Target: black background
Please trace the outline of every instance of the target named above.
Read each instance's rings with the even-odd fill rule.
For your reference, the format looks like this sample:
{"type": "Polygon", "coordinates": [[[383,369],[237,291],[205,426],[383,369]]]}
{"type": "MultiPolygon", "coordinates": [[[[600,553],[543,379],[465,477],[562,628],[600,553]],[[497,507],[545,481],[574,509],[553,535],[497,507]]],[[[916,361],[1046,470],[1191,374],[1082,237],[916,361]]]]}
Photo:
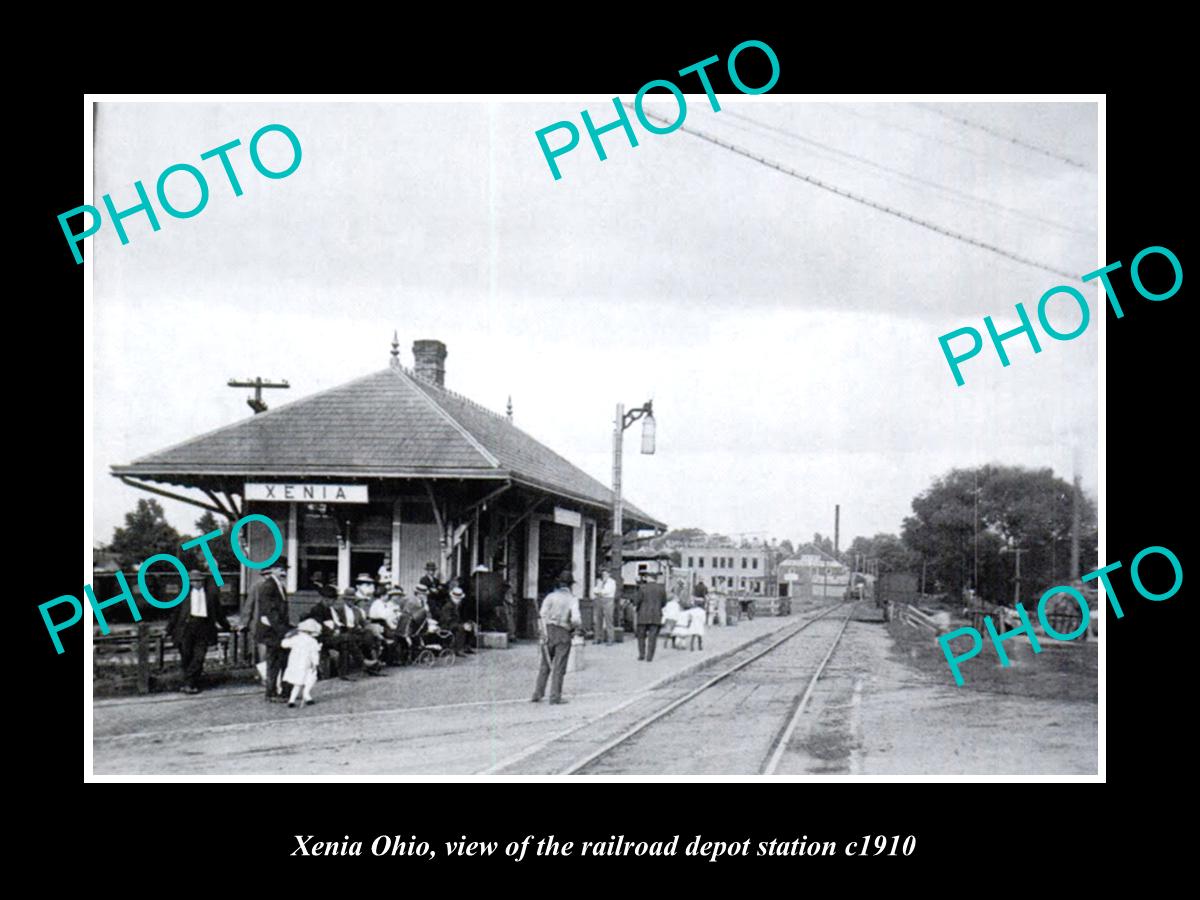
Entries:
{"type": "MultiPolygon", "coordinates": [[[[508,37],[470,44],[415,29],[370,51],[333,30],[319,41],[282,38],[278,46],[219,43],[220,64],[112,65],[86,79],[92,89],[181,93],[206,91],[597,92],[629,99],[643,83],[715,54],[723,61],[709,70],[717,95],[733,94],[722,64],[732,46],[750,37],[769,42],[781,60],[781,80],[770,93],[856,91],[1107,91],[1107,257],[1125,264],[1113,277],[1127,315],[1119,321],[1107,310],[1107,561],[1126,563],[1113,579],[1127,616],[1107,620],[1107,786],[1039,784],[601,784],[597,783],[84,785],[82,634],[64,633],[65,653],[56,657],[36,607],[45,600],[80,590],[81,479],[83,348],[79,341],[83,267],[75,265],[54,217],[80,204],[81,88],[64,80],[24,104],[29,135],[21,212],[11,218],[10,266],[20,287],[9,296],[9,548],[20,663],[7,680],[21,726],[8,731],[28,787],[27,831],[46,852],[86,839],[111,859],[128,857],[176,870],[182,847],[211,847],[211,888],[219,890],[224,866],[280,885],[321,872],[346,876],[345,890],[358,895],[357,872],[415,889],[427,877],[445,890],[530,889],[510,876],[572,874],[589,890],[669,890],[680,882],[621,879],[640,868],[632,861],[481,860],[414,864],[395,858],[289,860],[297,833],[369,841],[379,834],[415,835],[435,845],[458,836],[504,842],[535,834],[580,841],[622,834],[630,840],[772,838],[849,841],[865,834],[918,835],[914,857],[725,860],[714,865],[680,857],[641,865],[668,877],[687,873],[765,892],[804,882],[784,880],[833,867],[848,875],[929,876],[911,885],[954,892],[1008,877],[1014,890],[1102,867],[1110,839],[1126,853],[1167,840],[1173,829],[1160,826],[1189,762],[1181,729],[1191,725],[1185,590],[1157,605],[1136,596],[1128,580],[1128,562],[1145,545],[1169,546],[1190,571],[1182,518],[1190,508],[1192,385],[1184,369],[1194,339],[1186,322],[1188,257],[1183,227],[1193,154],[1178,125],[1188,99],[1176,93],[1153,48],[1139,61],[1091,71],[1083,60],[1102,56],[1101,46],[1042,22],[1009,23],[985,48],[974,35],[887,46],[863,42],[861,33],[807,23],[786,29],[717,27],[665,38],[597,10],[597,35],[588,41],[576,26],[517,46],[508,37]],[[1150,244],[1172,248],[1185,268],[1185,288],[1167,302],[1150,303],[1134,292],[1127,272],[1132,256],[1150,244]],[[490,868],[500,879],[474,881],[490,868]]],[[[767,80],[751,50],[738,59],[743,81],[754,86],[767,80]]],[[[1081,340],[1097,340],[1095,323],[1081,340]]]]}

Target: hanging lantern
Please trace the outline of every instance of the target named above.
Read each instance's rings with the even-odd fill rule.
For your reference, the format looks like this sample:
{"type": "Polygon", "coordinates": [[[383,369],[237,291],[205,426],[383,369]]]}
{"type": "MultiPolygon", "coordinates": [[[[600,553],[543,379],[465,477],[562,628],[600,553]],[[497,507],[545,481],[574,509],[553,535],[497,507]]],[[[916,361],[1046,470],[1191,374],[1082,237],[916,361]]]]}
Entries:
{"type": "Polygon", "coordinates": [[[655,451],[655,443],[656,423],[652,412],[647,412],[643,418],[642,433],[642,443],[641,454],[652,455],[655,451]]]}

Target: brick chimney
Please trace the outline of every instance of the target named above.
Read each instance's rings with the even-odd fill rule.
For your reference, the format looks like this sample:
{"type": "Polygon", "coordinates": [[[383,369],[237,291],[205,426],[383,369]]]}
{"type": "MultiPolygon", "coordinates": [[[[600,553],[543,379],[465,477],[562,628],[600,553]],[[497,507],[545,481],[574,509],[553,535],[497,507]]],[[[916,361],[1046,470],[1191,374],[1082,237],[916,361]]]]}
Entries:
{"type": "Polygon", "coordinates": [[[440,387],[444,387],[445,361],[448,352],[445,344],[438,340],[418,340],[413,342],[414,370],[416,375],[440,387]]]}

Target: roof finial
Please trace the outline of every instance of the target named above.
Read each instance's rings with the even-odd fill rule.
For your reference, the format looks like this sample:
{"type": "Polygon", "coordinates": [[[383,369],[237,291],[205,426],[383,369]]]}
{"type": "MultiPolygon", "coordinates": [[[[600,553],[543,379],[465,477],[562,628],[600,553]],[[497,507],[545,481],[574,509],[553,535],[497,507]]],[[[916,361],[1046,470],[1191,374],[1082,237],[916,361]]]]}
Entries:
{"type": "Polygon", "coordinates": [[[394,333],[392,345],[390,366],[393,368],[400,368],[399,352],[398,331],[394,331],[394,333]]]}
{"type": "Polygon", "coordinates": [[[513,411],[512,398],[510,394],[508,397],[506,411],[507,420],[512,424],[513,416],[513,411]]]}

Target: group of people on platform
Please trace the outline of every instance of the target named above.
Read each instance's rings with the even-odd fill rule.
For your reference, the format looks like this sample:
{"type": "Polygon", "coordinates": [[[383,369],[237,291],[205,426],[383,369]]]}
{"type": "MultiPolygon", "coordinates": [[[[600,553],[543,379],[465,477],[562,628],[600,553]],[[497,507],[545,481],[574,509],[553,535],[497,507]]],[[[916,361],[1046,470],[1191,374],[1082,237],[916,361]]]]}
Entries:
{"type": "Polygon", "coordinates": [[[264,686],[268,702],[283,702],[286,686],[291,685],[288,706],[314,703],[311,692],[316,681],[322,652],[333,651],[339,679],[353,680],[356,668],[375,678],[385,675],[385,666],[407,665],[422,646],[424,634],[436,634],[457,657],[475,654],[478,616],[465,610],[466,591],[456,582],[448,584],[441,580],[436,563],[431,562],[410,596],[400,584],[381,582],[365,572],[356,577],[354,587],[340,591],[326,581],[322,572],[312,575],[312,582],[322,599],[308,610],[294,628],[286,619],[286,603],[281,604],[284,567],[276,567],[249,593],[243,622],[256,623],[255,638],[265,649],[264,686]]]}
{"type": "Polygon", "coordinates": [[[318,572],[310,578],[321,599],[292,624],[286,590],[287,566],[281,559],[272,565],[244,599],[238,628],[231,626],[220,607],[218,584],[198,563],[191,568],[189,595],[180,605],[166,631],[179,648],[185,693],[198,693],[208,647],[217,642],[217,629],[245,631],[260,650],[259,672],[268,702],[310,705],[323,653],[335,659],[338,678],[353,681],[356,669],[374,677],[384,676],[386,666],[408,664],[426,643],[426,635],[434,635],[440,651],[462,657],[476,653],[478,612],[467,608],[467,593],[457,581],[442,582],[436,563],[431,562],[410,596],[400,585],[360,573],[352,587],[340,591],[318,572]]]}
{"type": "MultiPolygon", "coordinates": [[[[480,605],[467,602],[467,593],[457,581],[442,582],[436,563],[430,562],[411,594],[389,580],[386,562],[376,577],[360,573],[352,587],[340,591],[317,572],[310,580],[321,598],[293,625],[288,609],[286,563],[281,559],[272,565],[245,598],[237,631],[247,631],[260,650],[259,672],[267,701],[310,705],[323,654],[336,659],[337,676],[351,681],[357,668],[374,678],[384,675],[386,666],[410,663],[430,633],[438,636],[440,652],[462,657],[475,653],[480,605]]],[[[659,633],[676,637],[702,636],[711,613],[707,588],[698,580],[689,593],[683,588],[670,597],[656,572],[643,573],[632,605],[639,661],[653,662],[659,633]]],[[[186,693],[197,693],[208,646],[216,642],[217,629],[233,630],[219,606],[219,587],[198,562],[191,568],[189,597],[181,602],[167,632],[179,648],[186,693]]],[[[559,703],[573,635],[584,631],[570,568],[557,578],[556,587],[542,599],[537,626],[541,640],[541,663],[532,700],[541,701],[549,682],[550,702],[559,703]]],[[[617,582],[608,567],[602,567],[593,586],[595,644],[614,644],[614,623],[625,613],[617,582]]],[[[504,585],[504,601],[491,609],[499,627],[512,635],[514,621],[508,585],[504,585]]]]}

